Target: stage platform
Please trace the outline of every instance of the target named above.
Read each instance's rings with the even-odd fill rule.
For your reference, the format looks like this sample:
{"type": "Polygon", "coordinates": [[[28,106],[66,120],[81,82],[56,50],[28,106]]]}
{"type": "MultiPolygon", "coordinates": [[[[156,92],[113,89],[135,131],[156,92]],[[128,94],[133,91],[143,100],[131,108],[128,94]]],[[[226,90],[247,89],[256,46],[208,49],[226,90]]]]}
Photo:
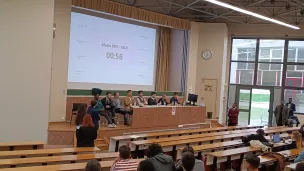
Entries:
{"type": "MultiPolygon", "coordinates": [[[[117,128],[113,128],[103,127],[103,125],[101,125],[99,129],[99,133],[98,137],[101,138],[105,137],[108,138],[112,136],[117,136],[122,135],[126,133],[132,133],[130,134],[141,132],[153,132],[157,131],[170,130],[196,128],[208,128],[212,125],[213,121],[208,121],[207,119],[206,123],[193,124],[187,125],[183,125],[182,127],[172,126],[163,127],[147,128],[133,128],[130,126],[126,126],[122,124],[119,124],[117,128]]],[[[51,145],[74,145],[74,135],[76,130],[76,126],[72,123],[72,124],[64,122],[51,122],[50,124],[49,122],[48,135],[48,144],[51,145]]]]}

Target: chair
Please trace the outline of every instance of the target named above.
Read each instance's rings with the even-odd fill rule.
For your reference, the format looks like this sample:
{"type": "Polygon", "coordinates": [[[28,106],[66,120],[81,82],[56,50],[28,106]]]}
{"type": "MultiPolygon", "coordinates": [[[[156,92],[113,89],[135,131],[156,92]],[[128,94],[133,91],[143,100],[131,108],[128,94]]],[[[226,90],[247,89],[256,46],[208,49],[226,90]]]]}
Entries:
{"type": "Polygon", "coordinates": [[[86,105],[85,103],[73,103],[72,110],[72,112],[70,120],[70,125],[71,125],[73,118],[74,114],[76,116],[79,106],[83,104],[86,105]]]}

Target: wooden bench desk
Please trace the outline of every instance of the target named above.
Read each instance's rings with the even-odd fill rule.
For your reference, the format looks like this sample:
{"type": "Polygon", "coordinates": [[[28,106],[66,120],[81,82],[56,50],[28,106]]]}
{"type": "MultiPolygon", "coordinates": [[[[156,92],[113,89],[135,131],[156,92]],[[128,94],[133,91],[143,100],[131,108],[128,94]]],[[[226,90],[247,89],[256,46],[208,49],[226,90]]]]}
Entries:
{"type": "Polygon", "coordinates": [[[9,151],[0,151],[0,159],[7,158],[13,158],[20,157],[20,158],[40,156],[47,156],[58,155],[77,154],[87,152],[96,152],[101,151],[99,148],[95,147],[82,147],[78,148],[67,148],[49,149],[45,149],[31,150],[27,150],[9,151]]]}
{"type": "MultiPolygon", "coordinates": [[[[241,141],[243,140],[235,140],[233,141],[229,141],[216,143],[200,145],[196,146],[192,146],[192,149],[193,147],[195,154],[196,152],[198,153],[198,157],[201,157],[201,153],[204,151],[207,152],[209,151],[214,152],[214,150],[221,149],[227,150],[225,149],[229,148],[245,146],[245,144],[241,141]]],[[[179,148],[177,151],[177,159],[180,159],[181,157],[181,152],[183,148],[179,148]]],[[[265,136],[265,138],[269,140],[270,138],[269,136],[265,136]]],[[[282,136],[280,137],[285,137],[285,133],[284,136],[282,136]]],[[[287,138],[287,135],[286,136],[287,138]]]]}
{"type": "Polygon", "coordinates": [[[288,171],[290,171],[295,170],[298,163],[292,163],[294,164],[290,164],[286,166],[285,165],[285,170],[288,171]]]}
{"type": "MultiPolygon", "coordinates": [[[[223,133],[222,132],[216,133],[208,133],[212,136],[204,137],[204,135],[203,134],[191,135],[174,137],[155,139],[146,140],[134,141],[130,142],[131,148],[131,150],[137,152],[141,149],[145,149],[146,147],[147,146],[154,143],[158,143],[164,147],[165,146],[169,146],[181,144],[200,143],[197,145],[202,145],[202,142],[212,143],[215,141],[223,141],[226,139],[233,140],[236,138],[241,138],[241,137],[249,135],[253,133],[249,130],[243,130],[246,132],[239,133],[240,130],[236,132],[234,131],[229,132],[229,134],[223,133]]],[[[266,134],[281,133],[283,133],[292,130],[298,130],[298,128],[288,128],[284,127],[286,128],[273,129],[264,131],[266,134]]]]}
{"type": "Polygon", "coordinates": [[[118,151],[118,147],[121,145],[127,144],[129,141],[145,139],[150,138],[171,137],[169,136],[180,136],[185,135],[198,134],[205,133],[218,132],[230,130],[238,130],[247,129],[262,128],[265,126],[263,125],[249,125],[247,126],[232,126],[222,127],[208,128],[196,129],[180,130],[172,131],[158,132],[143,134],[130,135],[120,136],[111,137],[110,140],[109,148],[109,152],[118,151]]]}
{"type": "Polygon", "coordinates": [[[13,167],[17,167],[21,165],[31,164],[32,165],[38,165],[40,164],[45,165],[52,164],[60,162],[69,162],[73,163],[81,161],[92,160],[90,159],[95,159],[99,161],[103,160],[107,160],[115,158],[119,155],[118,154],[117,152],[112,152],[114,153],[105,153],[89,154],[69,155],[63,156],[59,156],[39,157],[28,158],[8,159],[4,159],[0,160],[0,168],[13,167]]]}
{"type": "Polygon", "coordinates": [[[39,149],[43,148],[43,147],[45,143],[46,142],[38,141],[30,141],[26,142],[27,141],[23,142],[0,142],[0,151],[5,151],[22,150],[26,150],[39,149]]]}
{"type": "MultiPolygon", "coordinates": [[[[146,145],[147,142],[149,144],[154,143],[158,143],[170,141],[175,141],[188,139],[192,139],[204,137],[211,137],[227,135],[236,134],[243,134],[245,133],[247,135],[251,134],[255,134],[255,133],[257,129],[250,129],[248,130],[244,130],[230,131],[220,132],[201,134],[189,135],[172,137],[164,138],[153,139],[143,140],[132,141],[131,144],[138,145],[146,145]]],[[[274,128],[265,129],[265,133],[267,134],[278,133],[282,133],[296,129],[299,129],[297,128],[289,128],[283,127],[285,128],[276,127],[272,127],[274,128]]]]}
{"type": "MultiPolygon", "coordinates": [[[[0,169],[0,171],[83,171],[86,165],[86,163],[75,163],[71,164],[64,164],[54,165],[40,166],[22,167],[16,168],[12,168],[0,169]]],[[[104,171],[109,171],[114,161],[113,160],[111,161],[101,161],[100,163],[103,170],[104,171]]],[[[139,163],[141,161],[145,159],[143,159],[133,159],[139,163]]]]}
{"type": "MultiPolygon", "coordinates": [[[[231,157],[233,156],[240,155],[240,167],[241,165],[242,160],[243,162],[244,155],[251,152],[251,153],[262,152],[262,150],[258,148],[253,148],[255,147],[247,146],[249,147],[244,147],[233,149],[228,150],[220,151],[209,153],[207,154],[208,156],[213,158],[213,162],[212,165],[213,169],[212,170],[216,171],[217,169],[217,161],[219,158],[223,158],[227,157],[227,161],[226,162],[228,169],[231,167],[231,157]]],[[[288,145],[284,143],[277,143],[273,146],[276,147],[278,147],[288,145]]],[[[207,161],[207,165],[209,165],[208,163],[207,161]]],[[[208,159],[207,160],[208,162],[208,159]]]]}

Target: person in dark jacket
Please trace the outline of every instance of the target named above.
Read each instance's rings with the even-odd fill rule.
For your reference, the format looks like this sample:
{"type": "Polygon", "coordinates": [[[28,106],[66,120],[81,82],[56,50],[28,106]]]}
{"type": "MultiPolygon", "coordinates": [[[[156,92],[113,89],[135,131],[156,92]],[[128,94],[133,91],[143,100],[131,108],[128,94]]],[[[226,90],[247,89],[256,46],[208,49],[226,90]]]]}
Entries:
{"type": "Polygon", "coordinates": [[[162,105],[167,105],[168,103],[166,99],[166,94],[163,94],[162,96],[158,101],[159,104],[162,105]]]}
{"type": "Polygon", "coordinates": [[[258,129],[256,132],[256,134],[252,134],[242,139],[242,142],[246,144],[244,145],[251,145],[248,143],[252,140],[257,140],[264,144],[265,145],[269,146],[273,146],[274,145],[270,144],[268,140],[264,137],[265,133],[263,129],[258,129]]]}
{"type": "Polygon", "coordinates": [[[96,129],[99,129],[99,125],[100,115],[99,116],[100,111],[96,110],[97,102],[96,100],[92,100],[91,103],[90,107],[88,108],[87,113],[91,115],[92,119],[96,129]]]}
{"type": "Polygon", "coordinates": [[[107,96],[102,99],[101,100],[102,103],[105,108],[105,110],[108,114],[110,118],[111,119],[113,124],[112,124],[113,126],[116,125],[115,122],[114,117],[115,119],[115,108],[112,101],[112,96],[111,92],[107,92],[106,95],[107,96]]]}
{"type": "Polygon", "coordinates": [[[146,152],[147,154],[148,160],[152,162],[155,168],[155,171],[175,171],[175,166],[171,157],[165,154],[164,153],[161,146],[158,144],[151,144],[148,148],[146,152]]]}
{"type": "Polygon", "coordinates": [[[178,101],[178,93],[176,92],[174,92],[173,96],[170,100],[170,104],[173,105],[177,105],[181,103],[178,101]]]}
{"type": "Polygon", "coordinates": [[[289,100],[287,104],[286,102],[286,106],[289,110],[289,116],[293,116],[295,111],[296,111],[296,106],[293,102],[292,104],[292,98],[289,98],[289,100]]]}
{"type": "Polygon", "coordinates": [[[151,95],[152,96],[148,98],[148,105],[157,105],[156,94],[155,92],[152,92],[151,95]]]}
{"type": "Polygon", "coordinates": [[[235,103],[231,106],[233,107],[229,109],[228,112],[228,126],[236,126],[238,124],[238,120],[239,110],[236,103],[235,103]]]}
{"type": "Polygon", "coordinates": [[[154,166],[152,162],[148,160],[144,160],[140,162],[138,166],[138,171],[155,171],[155,170],[154,166]]]}
{"type": "Polygon", "coordinates": [[[77,147],[94,147],[94,141],[97,137],[97,130],[94,125],[92,119],[91,115],[90,114],[86,114],[83,119],[82,125],[78,127],[77,127],[76,131],[77,143],[77,147]]]}

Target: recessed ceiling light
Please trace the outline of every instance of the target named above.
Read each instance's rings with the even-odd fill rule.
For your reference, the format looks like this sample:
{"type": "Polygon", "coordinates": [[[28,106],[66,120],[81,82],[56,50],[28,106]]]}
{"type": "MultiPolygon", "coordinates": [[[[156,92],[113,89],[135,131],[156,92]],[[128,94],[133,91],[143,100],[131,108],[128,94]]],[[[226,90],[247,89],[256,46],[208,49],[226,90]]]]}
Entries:
{"type": "Polygon", "coordinates": [[[282,22],[278,20],[267,17],[250,11],[243,9],[240,8],[232,5],[215,0],[204,0],[214,4],[231,9],[245,14],[253,16],[257,18],[258,18],[275,23],[281,25],[295,29],[300,29],[299,27],[289,24],[282,22]]]}

